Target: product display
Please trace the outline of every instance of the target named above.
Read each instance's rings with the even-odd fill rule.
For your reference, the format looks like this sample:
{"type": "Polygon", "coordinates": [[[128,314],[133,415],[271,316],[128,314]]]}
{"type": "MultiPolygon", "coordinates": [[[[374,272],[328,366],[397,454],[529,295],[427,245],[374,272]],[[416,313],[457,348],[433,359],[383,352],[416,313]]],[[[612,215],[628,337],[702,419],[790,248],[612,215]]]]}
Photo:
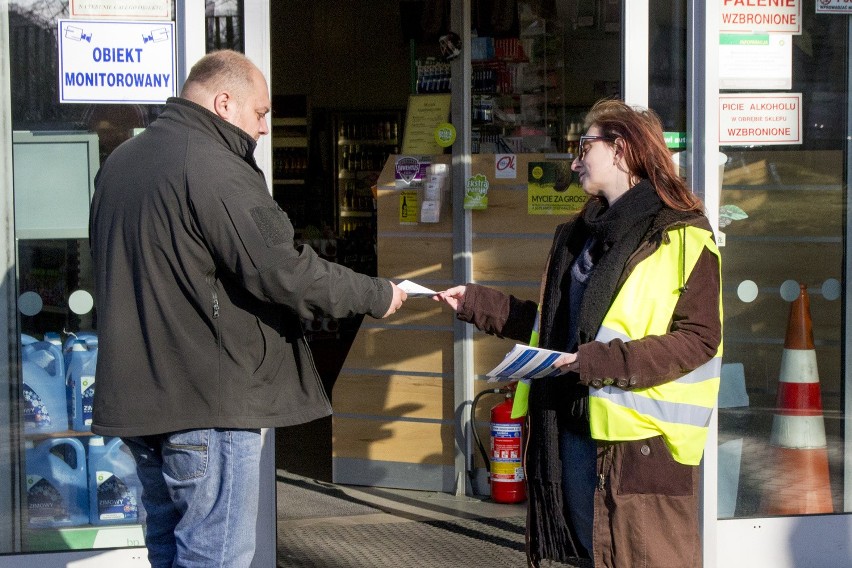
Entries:
{"type": "Polygon", "coordinates": [[[273,107],[271,120],[272,170],[273,197],[290,218],[292,224],[298,232],[311,222],[309,218],[310,200],[307,189],[309,166],[309,152],[308,133],[309,129],[307,101],[305,96],[273,96],[273,107]]]}
{"type": "Polygon", "coordinates": [[[135,460],[120,438],[105,439],[90,434],[99,336],[91,331],[69,334],[63,345],[60,332],[45,332],[42,340],[26,334],[21,335],[23,383],[21,398],[24,416],[25,452],[25,480],[28,545],[36,548],[56,538],[56,533],[69,530],[84,531],[73,536],[63,534],[62,539],[74,548],[77,542],[87,542],[86,529],[97,532],[98,527],[118,525],[126,527],[129,535],[137,535],[145,516],[141,500],[141,485],[136,474],[135,460]]]}
{"type": "MultiPolygon", "coordinates": [[[[472,95],[471,107],[472,117],[471,133],[473,153],[507,153],[564,151],[563,126],[566,122],[562,89],[563,63],[556,54],[561,52],[561,34],[558,27],[547,28],[530,22],[517,38],[475,37],[473,41],[471,89],[472,95]]],[[[416,61],[417,93],[437,93],[450,91],[450,64],[428,57],[416,61]]]]}
{"type": "Polygon", "coordinates": [[[398,111],[341,111],[333,115],[334,149],[335,194],[337,202],[337,232],[340,238],[338,256],[338,262],[359,272],[376,275],[376,233],[374,185],[389,156],[399,153],[402,136],[402,114],[398,111]]]}
{"type": "Polygon", "coordinates": [[[72,339],[70,347],[66,347],[67,377],[66,381],[70,414],[70,429],[79,432],[91,431],[92,417],[92,406],[94,397],[95,379],[95,372],[97,361],[97,340],[88,343],[85,339],[72,339]]]}

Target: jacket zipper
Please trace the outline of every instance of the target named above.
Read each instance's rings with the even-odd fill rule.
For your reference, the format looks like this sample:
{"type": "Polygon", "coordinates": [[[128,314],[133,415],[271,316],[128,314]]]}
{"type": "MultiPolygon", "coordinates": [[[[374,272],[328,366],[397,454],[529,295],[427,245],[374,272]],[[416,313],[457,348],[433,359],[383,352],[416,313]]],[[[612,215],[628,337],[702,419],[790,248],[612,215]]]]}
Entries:
{"type": "Polygon", "coordinates": [[[321,377],[316,367],[312,352],[303,331],[300,338],[298,340],[304,345],[307,356],[313,370],[316,381],[319,387],[319,391],[328,405],[331,406],[331,402],[326,393],[324,384],[322,382],[321,377]]]}
{"type": "Polygon", "coordinates": [[[219,406],[218,411],[222,411],[222,402],[223,398],[222,393],[223,388],[221,379],[222,373],[222,338],[218,322],[220,311],[215,273],[215,268],[207,273],[206,278],[211,293],[212,313],[212,317],[215,328],[217,348],[217,378],[219,406]]]}
{"type": "Polygon", "coordinates": [[[607,473],[611,466],[611,457],[613,445],[609,444],[604,449],[603,455],[602,455],[600,468],[598,476],[598,490],[604,492],[607,473]]]}
{"type": "Polygon", "coordinates": [[[206,280],[211,291],[212,303],[212,317],[216,320],[219,316],[219,312],[220,308],[218,298],[218,292],[217,294],[214,272],[210,271],[206,276],[206,280]]]}

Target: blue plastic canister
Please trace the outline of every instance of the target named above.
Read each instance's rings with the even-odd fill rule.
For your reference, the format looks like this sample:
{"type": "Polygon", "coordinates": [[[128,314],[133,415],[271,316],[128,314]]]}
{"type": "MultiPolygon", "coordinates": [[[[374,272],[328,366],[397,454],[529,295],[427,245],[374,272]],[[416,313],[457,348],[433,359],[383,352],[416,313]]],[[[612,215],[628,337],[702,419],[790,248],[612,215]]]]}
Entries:
{"type": "Polygon", "coordinates": [[[69,427],[68,407],[66,397],[66,380],[64,360],[60,348],[46,341],[37,341],[22,344],[22,391],[25,434],[53,433],[66,431],[69,427]]]}
{"type": "MultiPolygon", "coordinates": [[[[98,347],[98,337],[96,331],[79,331],[75,333],[70,333],[63,346],[63,350],[67,362],[70,356],[74,343],[82,340],[90,351],[96,351],[98,347]]],[[[48,340],[46,336],[44,340],[48,340]]]]}
{"type": "Polygon", "coordinates": [[[86,525],[89,521],[86,456],[83,444],[77,438],[50,438],[33,447],[32,442],[27,442],[25,453],[25,466],[29,527],[61,527],[86,525]],[[50,451],[63,445],[66,452],[50,451]]]}
{"type": "Polygon", "coordinates": [[[95,385],[95,374],[97,359],[97,342],[93,348],[85,339],[74,339],[67,354],[67,364],[66,377],[67,393],[71,415],[70,420],[71,429],[76,431],[87,432],[91,430],[92,418],[92,409],[95,385]]]}
{"type": "Polygon", "coordinates": [[[44,333],[44,340],[51,343],[62,347],[62,343],[61,338],[59,333],[54,331],[49,331],[44,333]]]}
{"type": "Polygon", "coordinates": [[[112,438],[107,441],[102,436],[92,436],[89,441],[88,469],[89,473],[89,522],[94,525],[125,524],[143,523],[145,518],[144,508],[141,503],[141,484],[137,476],[135,461],[129,449],[120,438],[112,438]]]}
{"type": "Polygon", "coordinates": [[[26,334],[21,334],[21,345],[24,346],[34,343],[38,341],[36,338],[26,334]]]}

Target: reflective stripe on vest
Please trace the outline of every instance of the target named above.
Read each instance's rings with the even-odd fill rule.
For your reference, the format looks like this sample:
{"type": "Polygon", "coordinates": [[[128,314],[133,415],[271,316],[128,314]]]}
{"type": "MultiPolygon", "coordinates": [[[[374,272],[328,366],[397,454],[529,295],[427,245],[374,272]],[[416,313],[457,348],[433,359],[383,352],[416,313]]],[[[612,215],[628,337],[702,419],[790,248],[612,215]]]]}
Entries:
{"type": "MultiPolygon", "coordinates": [[[[611,385],[600,388],[590,388],[589,416],[592,437],[599,440],[616,441],[638,440],[662,435],[675,460],[688,465],[698,465],[703,454],[710,418],[717,399],[720,380],[722,344],[710,361],[675,380],[652,388],[624,390],[611,385]]],[[[663,335],[669,332],[673,314],[683,286],[705,247],[719,258],[719,253],[710,232],[696,227],[680,227],[666,232],[667,238],[653,254],[638,264],[626,280],[610,308],[595,339],[606,344],[616,338],[626,342],[652,335],[663,335]]],[[[722,318],[720,289],[719,312],[722,318]]]]}

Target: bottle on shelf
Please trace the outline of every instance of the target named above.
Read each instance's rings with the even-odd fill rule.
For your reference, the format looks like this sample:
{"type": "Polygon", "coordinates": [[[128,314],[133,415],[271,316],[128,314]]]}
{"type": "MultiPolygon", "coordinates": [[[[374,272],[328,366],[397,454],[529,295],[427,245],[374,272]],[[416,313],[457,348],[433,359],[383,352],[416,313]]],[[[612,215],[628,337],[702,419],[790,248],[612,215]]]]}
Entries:
{"type": "Polygon", "coordinates": [[[43,434],[61,432],[69,429],[68,405],[65,378],[65,365],[61,349],[55,344],[45,341],[36,341],[22,345],[22,368],[23,384],[22,389],[24,421],[24,431],[28,434],[43,434]]]}
{"type": "Polygon", "coordinates": [[[119,437],[112,438],[107,442],[102,436],[92,436],[89,440],[88,472],[89,522],[94,525],[130,524],[143,523],[145,518],[144,508],[141,501],[141,483],[137,475],[135,461],[129,449],[119,437]]]}
{"type": "Polygon", "coordinates": [[[97,344],[92,345],[84,339],[72,339],[71,347],[67,357],[66,381],[70,411],[70,423],[71,429],[80,432],[86,432],[91,431],[93,402],[96,377],[95,373],[97,362],[97,344]]]}
{"type": "Polygon", "coordinates": [[[77,438],[49,438],[36,445],[31,440],[25,443],[25,468],[28,523],[31,528],[54,528],[86,525],[89,521],[86,456],[83,444],[77,438]],[[59,447],[70,451],[60,452],[51,451],[59,447]]]}
{"type": "Polygon", "coordinates": [[[574,157],[578,155],[579,146],[578,145],[581,133],[582,126],[578,123],[571,122],[568,131],[565,136],[566,144],[566,152],[574,157]]]}

